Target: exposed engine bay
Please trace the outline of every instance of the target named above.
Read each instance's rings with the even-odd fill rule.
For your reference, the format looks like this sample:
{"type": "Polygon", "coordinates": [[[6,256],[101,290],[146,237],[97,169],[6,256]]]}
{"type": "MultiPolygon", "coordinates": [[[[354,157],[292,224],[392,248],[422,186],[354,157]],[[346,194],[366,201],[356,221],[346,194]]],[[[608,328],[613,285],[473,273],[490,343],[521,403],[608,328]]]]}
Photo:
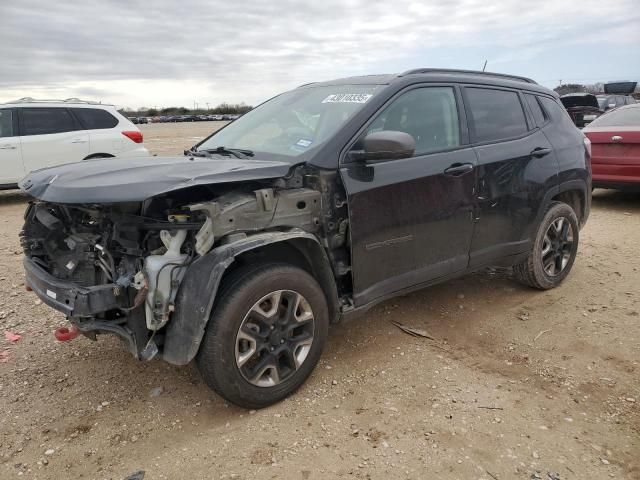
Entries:
{"type": "MultiPolygon", "coordinates": [[[[193,262],[218,247],[259,232],[296,228],[319,235],[330,249],[344,249],[347,217],[343,199],[338,204],[338,211],[344,211],[343,218],[335,218],[333,191],[319,175],[304,181],[300,175],[293,182],[279,179],[269,185],[253,183],[231,185],[214,196],[207,188],[152,198],[143,202],[103,204],[63,204],[33,201],[27,211],[21,238],[28,278],[44,278],[42,285],[28,279],[28,284],[45,302],[67,314],[72,324],[88,337],[95,339],[96,333],[114,333],[128,341],[130,351],[139,358],[151,359],[161,350],[167,325],[176,307],[176,299],[183,277],[193,262]],[[45,287],[55,280],[59,288],[45,287]]],[[[333,261],[340,257],[340,264],[348,264],[347,254],[339,254],[333,261]]],[[[349,273],[348,267],[336,265],[343,275],[349,273]]]]}

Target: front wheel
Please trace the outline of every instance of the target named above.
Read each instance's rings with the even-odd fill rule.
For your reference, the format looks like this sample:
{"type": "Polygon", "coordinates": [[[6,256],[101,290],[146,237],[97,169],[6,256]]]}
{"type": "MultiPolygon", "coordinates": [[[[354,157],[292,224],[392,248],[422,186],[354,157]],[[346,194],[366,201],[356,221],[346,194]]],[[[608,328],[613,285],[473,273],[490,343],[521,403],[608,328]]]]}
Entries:
{"type": "Polygon", "coordinates": [[[514,267],[514,274],[520,282],[535,288],[545,290],[558,286],[568,275],[573,265],[577,254],[579,235],[579,224],[574,210],[567,204],[553,201],[538,228],[533,248],[527,259],[514,267]]]}
{"type": "Polygon", "coordinates": [[[215,391],[230,402],[245,408],[262,408],[282,400],[302,385],[317,364],[326,341],[329,321],[327,303],[322,289],[312,276],[300,268],[282,264],[271,264],[259,266],[250,266],[234,272],[226,279],[206,330],[197,359],[198,367],[205,382],[215,391]]]}

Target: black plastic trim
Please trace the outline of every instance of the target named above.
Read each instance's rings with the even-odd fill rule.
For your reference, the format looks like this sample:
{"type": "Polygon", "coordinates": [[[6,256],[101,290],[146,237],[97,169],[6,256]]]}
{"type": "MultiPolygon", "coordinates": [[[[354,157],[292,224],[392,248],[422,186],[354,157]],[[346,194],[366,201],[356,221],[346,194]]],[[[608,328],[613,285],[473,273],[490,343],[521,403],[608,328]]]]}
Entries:
{"type": "Polygon", "coordinates": [[[122,307],[125,299],[115,295],[117,287],[115,284],[107,284],[89,287],[82,287],[72,282],[58,279],[47,272],[29,257],[25,257],[23,261],[25,272],[26,285],[30,287],[44,303],[68,316],[81,317],[90,317],[96,314],[122,307]]]}

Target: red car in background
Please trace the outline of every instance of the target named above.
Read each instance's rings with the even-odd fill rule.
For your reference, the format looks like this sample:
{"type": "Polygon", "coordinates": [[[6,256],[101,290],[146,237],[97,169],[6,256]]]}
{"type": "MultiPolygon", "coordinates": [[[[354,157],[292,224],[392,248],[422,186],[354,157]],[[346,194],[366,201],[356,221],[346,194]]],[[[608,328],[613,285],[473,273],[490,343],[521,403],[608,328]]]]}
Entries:
{"type": "Polygon", "coordinates": [[[592,154],[591,159],[593,184],[594,188],[605,188],[620,189],[631,188],[640,190],[640,104],[631,104],[611,110],[597,118],[581,131],[591,140],[592,154]]]}

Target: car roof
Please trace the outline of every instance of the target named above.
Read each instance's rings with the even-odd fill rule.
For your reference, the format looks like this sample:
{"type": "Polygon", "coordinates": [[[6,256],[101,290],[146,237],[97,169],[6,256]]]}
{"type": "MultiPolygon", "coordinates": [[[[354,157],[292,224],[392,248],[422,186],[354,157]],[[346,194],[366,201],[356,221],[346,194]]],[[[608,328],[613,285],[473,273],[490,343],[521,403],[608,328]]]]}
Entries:
{"type": "Polygon", "coordinates": [[[111,109],[116,107],[111,104],[107,104],[99,102],[83,100],[76,98],[70,98],[62,100],[58,99],[35,99],[31,97],[25,97],[20,99],[1,104],[0,106],[5,107],[68,107],[70,106],[84,108],[82,107],[93,108],[107,108],[111,109]]]}
{"type": "Polygon", "coordinates": [[[298,88],[313,86],[350,85],[391,85],[396,83],[443,82],[471,83],[506,87],[530,90],[553,95],[559,96],[553,91],[541,86],[531,79],[526,77],[499,73],[465,70],[421,68],[411,70],[398,74],[380,74],[348,77],[302,85],[298,88]]]}
{"type": "Polygon", "coordinates": [[[6,103],[4,104],[0,103],[0,108],[87,108],[111,110],[117,110],[115,106],[112,105],[102,104],[85,105],[85,104],[43,103],[20,104],[18,103],[6,103]]]}

